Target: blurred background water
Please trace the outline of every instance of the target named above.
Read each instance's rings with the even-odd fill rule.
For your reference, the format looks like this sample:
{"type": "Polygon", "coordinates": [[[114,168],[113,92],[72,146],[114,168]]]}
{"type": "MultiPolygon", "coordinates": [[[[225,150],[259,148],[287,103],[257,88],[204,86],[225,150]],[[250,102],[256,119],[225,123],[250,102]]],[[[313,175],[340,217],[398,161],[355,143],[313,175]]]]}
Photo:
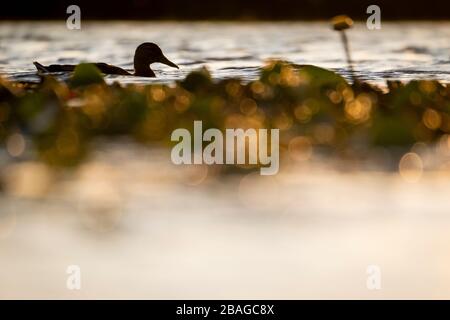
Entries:
{"type": "Polygon", "coordinates": [[[42,164],[34,162],[21,162],[9,167],[6,173],[4,191],[0,197],[0,298],[64,298],[209,299],[390,298],[450,298],[449,244],[450,238],[449,171],[443,169],[424,172],[418,168],[409,168],[399,174],[376,171],[338,170],[315,161],[282,162],[280,173],[274,176],[261,176],[256,172],[243,175],[215,176],[213,166],[173,166],[169,160],[169,151],[135,146],[122,142],[119,148],[115,145],[99,147],[91,159],[71,174],[57,176],[42,164]],[[68,290],[66,268],[74,264],[81,268],[81,290],[68,290]],[[381,272],[381,290],[369,290],[367,286],[367,267],[377,265],[381,272]]]}
{"type": "MultiPolygon", "coordinates": [[[[272,58],[287,60],[297,64],[311,64],[333,69],[348,77],[345,58],[339,35],[331,29],[327,22],[255,22],[249,23],[197,22],[83,22],[80,30],[68,30],[64,21],[54,22],[0,22],[0,72],[15,80],[38,81],[32,62],[36,60],[44,64],[58,63],[75,64],[81,61],[111,63],[127,69],[133,69],[133,57],[135,48],[142,42],[154,42],[160,45],[168,58],[180,65],[181,71],[160,65],[153,66],[157,71],[158,79],[122,77],[108,77],[125,83],[168,82],[181,79],[192,70],[204,66],[208,67],[216,79],[236,77],[248,80],[256,79],[265,60],[272,58]]],[[[369,30],[360,22],[349,33],[351,49],[356,69],[360,78],[381,84],[387,79],[403,80],[420,79],[437,79],[450,82],[450,22],[383,22],[381,30],[369,30]]]]}

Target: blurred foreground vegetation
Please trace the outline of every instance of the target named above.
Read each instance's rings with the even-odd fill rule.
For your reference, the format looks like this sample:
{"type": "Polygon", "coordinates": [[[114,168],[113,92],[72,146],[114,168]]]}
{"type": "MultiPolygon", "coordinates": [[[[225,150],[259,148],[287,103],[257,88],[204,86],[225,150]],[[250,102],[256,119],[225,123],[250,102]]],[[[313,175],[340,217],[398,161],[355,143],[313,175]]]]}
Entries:
{"type": "Polygon", "coordinates": [[[280,128],[280,151],[301,155],[303,150],[312,148],[328,156],[350,158],[363,158],[369,156],[372,150],[381,148],[390,152],[407,152],[416,142],[433,143],[450,134],[450,85],[435,81],[387,82],[387,88],[382,90],[366,83],[358,82],[352,85],[336,73],[313,66],[296,66],[282,61],[273,61],[264,67],[259,80],[248,83],[244,83],[237,79],[214,82],[206,69],[191,73],[184,80],[173,85],[134,85],[106,84],[98,70],[94,66],[85,64],[79,65],[68,83],[58,81],[50,76],[43,76],[41,84],[13,83],[0,79],[0,143],[10,160],[19,160],[30,156],[53,166],[73,166],[85,159],[98,137],[114,139],[118,136],[127,136],[138,142],[150,145],[171,146],[170,135],[174,129],[185,128],[192,130],[194,120],[203,120],[203,130],[210,128],[268,128],[280,128]]]}

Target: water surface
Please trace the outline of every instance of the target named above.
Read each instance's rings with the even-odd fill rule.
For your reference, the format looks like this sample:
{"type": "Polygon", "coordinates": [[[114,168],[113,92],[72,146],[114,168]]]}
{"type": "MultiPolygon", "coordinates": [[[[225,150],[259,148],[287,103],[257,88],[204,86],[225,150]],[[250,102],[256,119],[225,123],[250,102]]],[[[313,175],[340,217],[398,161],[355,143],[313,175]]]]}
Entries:
{"type": "MultiPolygon", "coordinates": [[[[244,23],[200,22],[82,22],[82,30],[68,30],[64,21],[48,22],[0,22],[0,72],[15,80],[38,81],[32,61],[36,60],[44,64],[58,63],[75,64],[81,61],[111,63],[127,69],[133,69],[132,61],[135,48],[142,42],[157,42],[169,58],[180,66],[180,71],[158,64],[153,65],[159,79],[150,79],[130,77],[107,77],[125,83],[170,82],[181,79],[192,70],[205,66],[211,71],[215,79],[234,77],[250,80],[257,78],[261,67],[268,58],[284,59],[299,64],[312,64],[333,69],[348,77],[340,36],[331,30],[327,22],[266,22],[244,23]]],[[[437,79],[450,82],[450,22],[403,22],[399,23],[383,23],[381,30],[368,30],[364,24],[358,24],[349,33],[352,52],[360,78],[376,83],[382,83],[387,79],[409,80],[414,79],[437,79]]]]}

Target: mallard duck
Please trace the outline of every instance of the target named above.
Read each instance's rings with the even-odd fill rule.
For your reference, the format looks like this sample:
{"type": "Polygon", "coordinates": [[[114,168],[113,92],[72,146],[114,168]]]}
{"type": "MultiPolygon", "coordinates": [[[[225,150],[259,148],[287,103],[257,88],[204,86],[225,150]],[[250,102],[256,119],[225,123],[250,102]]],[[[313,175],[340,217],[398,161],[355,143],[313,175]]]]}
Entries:
{"type": "MultiPolygon", "coordinates": [[[[155,77],[155,74],[149,66],[153,63],[159,62],[178,69],[179,67],[165,57],[158,45],[147,42],[139,45],[135,51],[134,60],[134,73],[131,73],[119,67],[103,63],[93,63],[102,73],[107,74],[122,75],[146,77],[155,77]]],[[[65,65],[53,64],[48,66],[44,66],[37,62],[33,62],[39,72],[47,73],[62,72],[70,72],[75,69],[76,65],[65,65]]]]}

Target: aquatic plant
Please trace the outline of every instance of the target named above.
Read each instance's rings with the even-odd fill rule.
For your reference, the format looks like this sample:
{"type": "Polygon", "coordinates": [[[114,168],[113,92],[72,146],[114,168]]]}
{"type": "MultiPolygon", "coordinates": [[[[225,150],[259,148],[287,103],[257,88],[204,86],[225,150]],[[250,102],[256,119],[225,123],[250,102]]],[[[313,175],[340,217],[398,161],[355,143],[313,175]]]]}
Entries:
{"type": "Polygon", "coordinates": [[[351,28],[353,24],[353,20],[349,17],[345,15],[340,15],[332,18],[332,23],[333,29],[340,33],[343,44],[349,70],[351,76],[354,83],[356,83],[357,79],[353,68],[353,64],[350,53],[349,42],[345,30],[351,28]]]}
{"type": "Polygon", "coordinates": [[[401,149],[407,152],[416,142],[433,143],[450,133],[450,86],[436,81],[388,82],[385,92],[366,83],[350,84],[337,73],[314,66],[297,66],[281,61],[271,61],[264,67],[258,80],[244,83],[238,79],[214,81],[206,69],[191,73],[184,80],[172,85],[135,85],[105,84],[98,70],[87,65],[80,65],[67,84],[45,76],[40,84],[25,84],[9,82],[4,79],[0,81],[0,143],[10,156],[11,161],[32,156],[54,166],[73,166],[81,162],[89,153],[92,143],[101,137],[106,139],[118,136],[127,136],[138,142],[151,146],[172,145],[169,134],[178,127],[192,130],[194,120],[202,120],[204,129],[213,128],[256,128],[280,128],[280,151],[289,152],[305,145],[327,155],[342,157],[366,157],[372,149],[382,147],[387,150],[401,149]]]}

